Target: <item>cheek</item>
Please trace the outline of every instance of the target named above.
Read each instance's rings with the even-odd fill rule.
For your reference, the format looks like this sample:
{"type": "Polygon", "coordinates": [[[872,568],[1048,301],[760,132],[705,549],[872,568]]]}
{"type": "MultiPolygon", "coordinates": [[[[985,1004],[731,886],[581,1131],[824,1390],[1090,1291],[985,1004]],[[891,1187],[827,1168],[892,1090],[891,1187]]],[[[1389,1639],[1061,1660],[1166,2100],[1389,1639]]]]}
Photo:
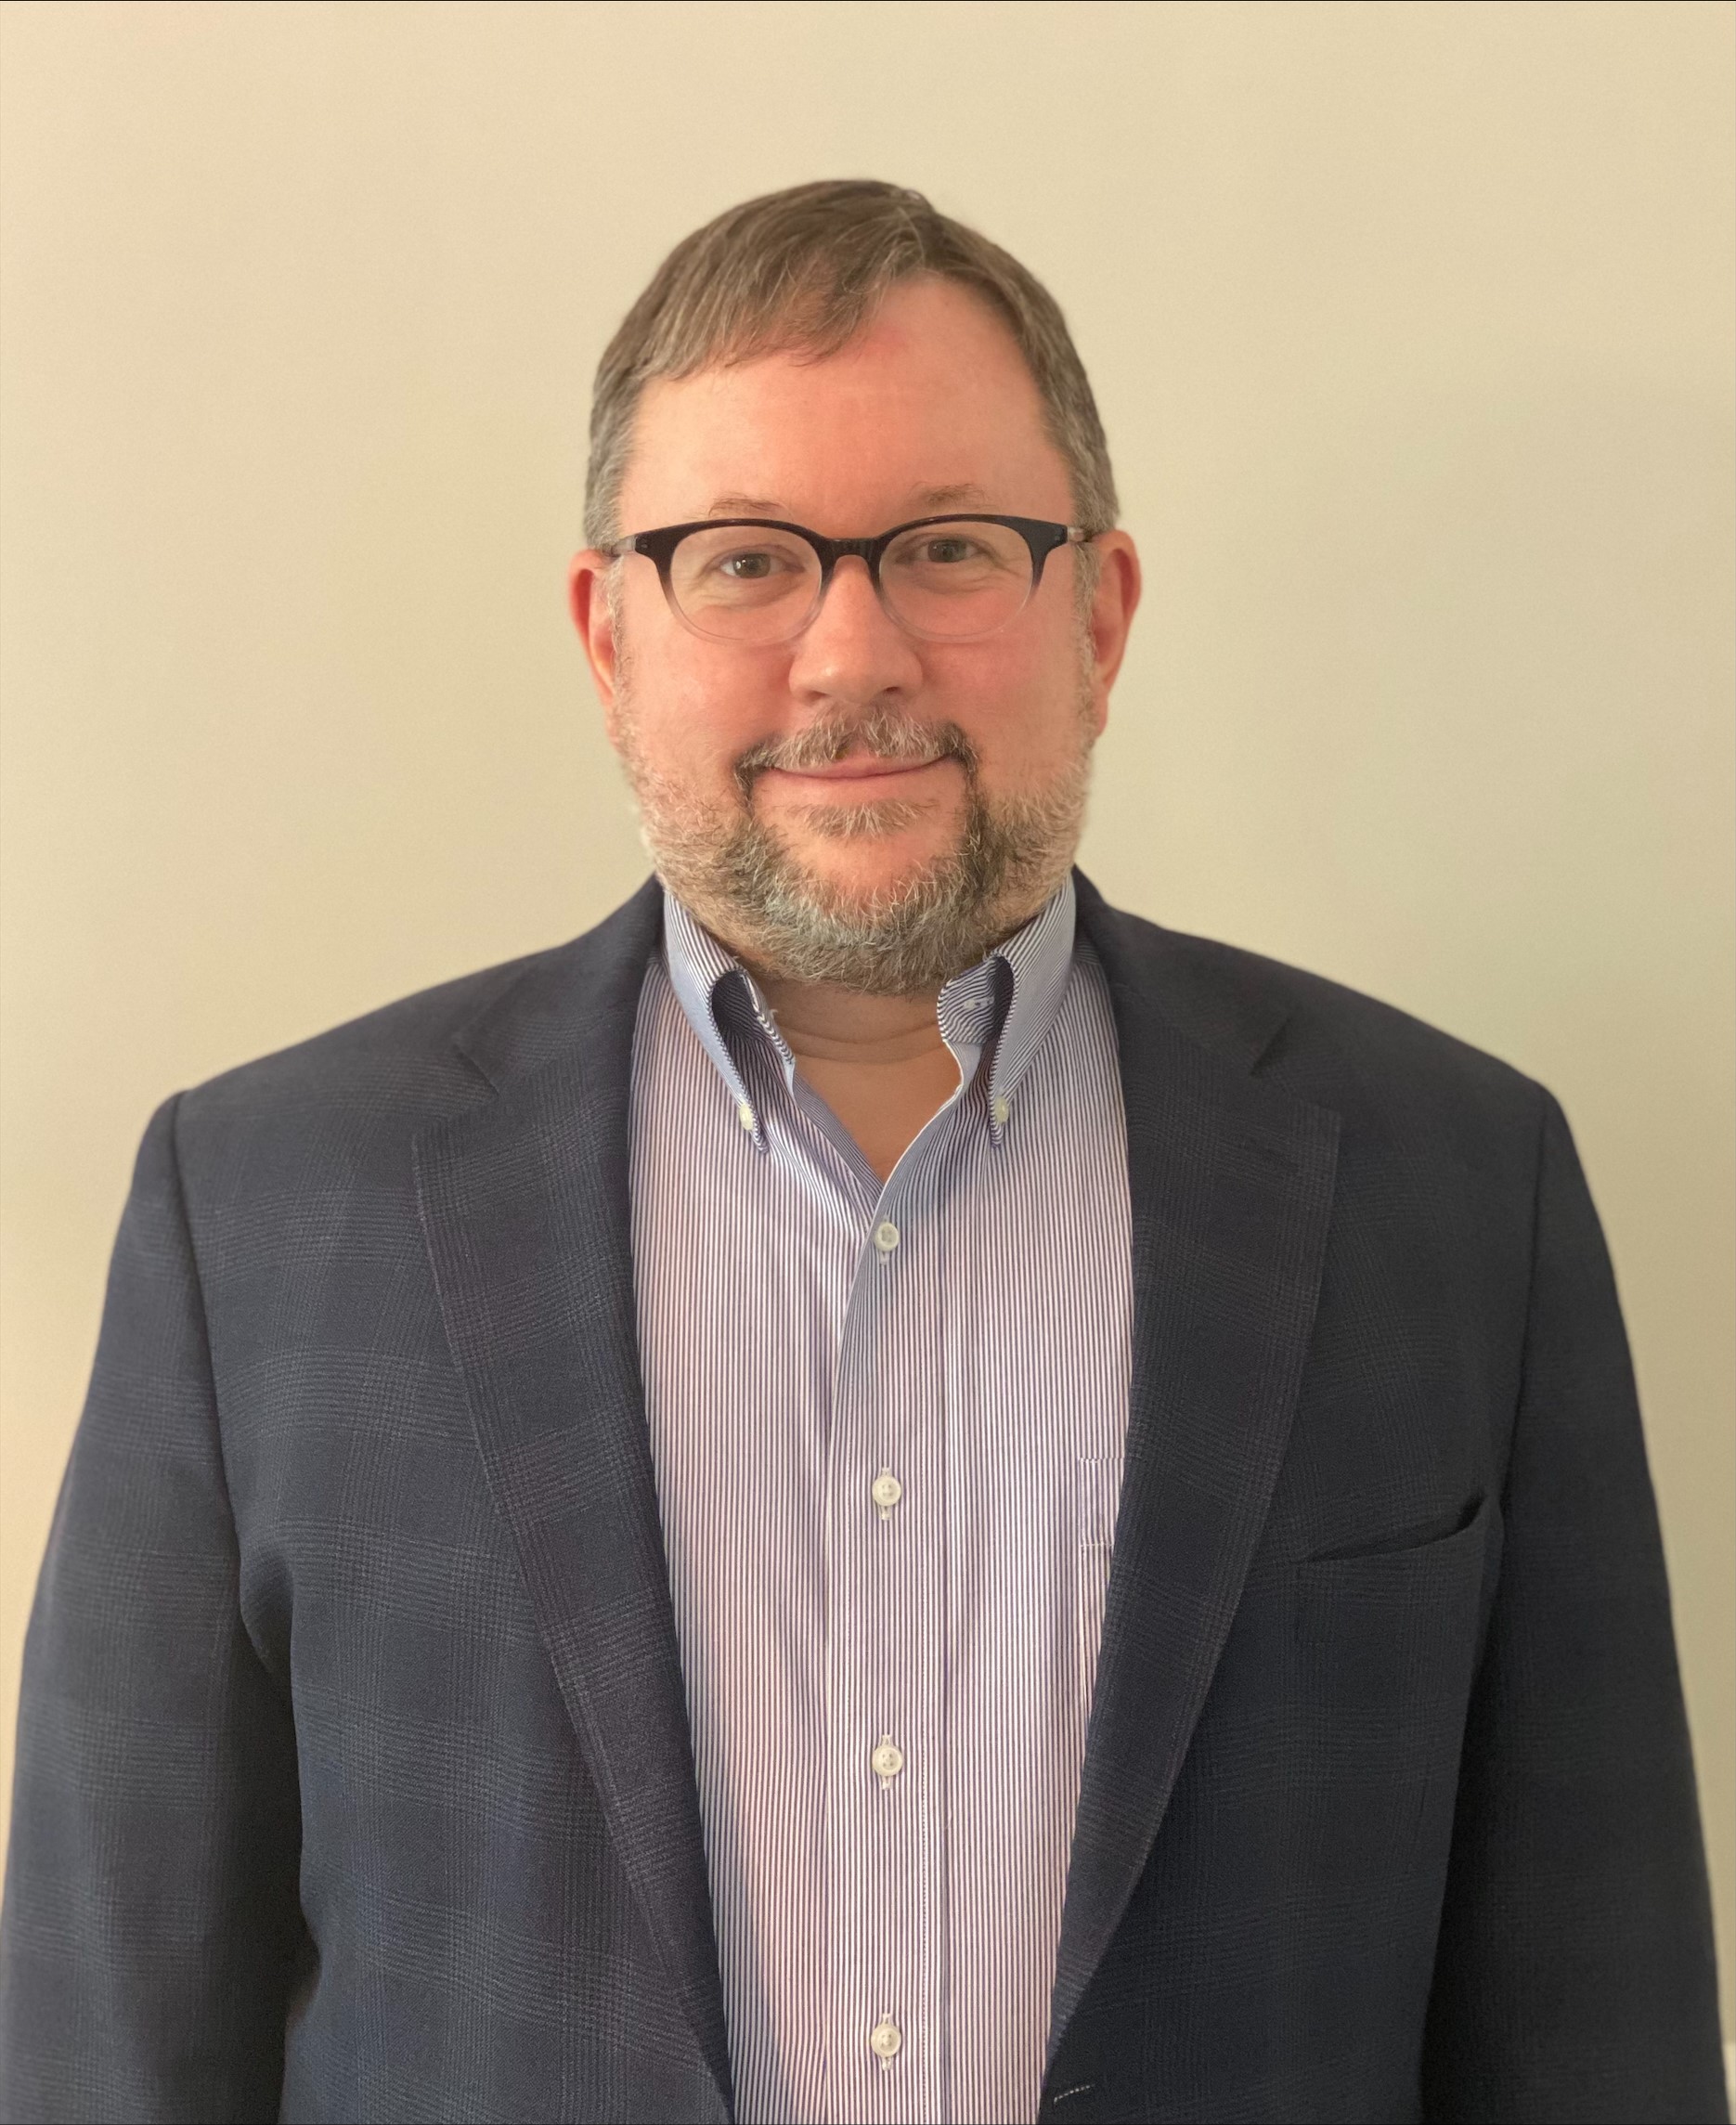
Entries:
{"type": "Polygon", "coordinates": [[[984,784],[1003,787],[1045,777],[1062,759],[1070,759],[1078,749],[1082,680],[1078,654],[1069,641],[1034,643],[978,643],[974,658],[957,657],[938,693],[947,700],[943,708],[937,699],[936,711],[959,723],[978,751],[984,784]]]}
{"type": "Polygon", "coordinates": [[[734,758],[776,728],[777,683],[750,656],[724,659],[680,630],[671,636],[629,644],[629,694],[631,717],[639,746],[660,769],[697,781],[730,780],[734,758]]]}

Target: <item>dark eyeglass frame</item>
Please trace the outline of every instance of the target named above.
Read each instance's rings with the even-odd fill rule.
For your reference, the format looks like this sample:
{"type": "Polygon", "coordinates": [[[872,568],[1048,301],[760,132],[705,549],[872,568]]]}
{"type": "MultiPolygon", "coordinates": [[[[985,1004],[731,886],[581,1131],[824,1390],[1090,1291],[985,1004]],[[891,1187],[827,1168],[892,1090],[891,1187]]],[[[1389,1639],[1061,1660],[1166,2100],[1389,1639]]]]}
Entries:
{"type": "Polygon", "coordinates": [[[811,623],[823,604],[838,562],[847,557],[862,558],[883,610],[908,633],[918,634],[886,598],[880,577],[881,561],[895,540],[913,530],[942,524],[990,524],[1011,529],[1023,538],[1030,556],[1031,580],[1019,607],[979,636],[922,636],[918,639],[963,641],[984,639],[1010,623],[1036,593],[1049,555],[1065,545],[1083,546],[1098,535],[1080,526],[1015,515],[953,511],[910,520],[872,538],[832,538],[794,522],[746,517],[721,517],[693,521],[623,537],[602,550],[613,560],[638,553],[654,561],[667,603],[678,619],[704,639],[730,641],[698,627],[677,602],[671,577],[673,555],[681,539],[696,532],[731,528],[771,529],[801,538],[815,551],[821,565],[819,587],[811,607],[789,635],[742,646],[772,646],[777,641],[793,640],[811,623]]]}

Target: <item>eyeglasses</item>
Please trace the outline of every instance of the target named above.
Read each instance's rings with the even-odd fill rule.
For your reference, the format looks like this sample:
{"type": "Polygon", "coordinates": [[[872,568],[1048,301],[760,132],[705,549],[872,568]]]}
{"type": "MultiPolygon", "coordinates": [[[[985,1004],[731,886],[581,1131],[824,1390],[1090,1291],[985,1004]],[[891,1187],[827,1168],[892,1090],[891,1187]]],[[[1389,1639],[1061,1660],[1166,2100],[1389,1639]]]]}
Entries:
{"type": "Polygon", "coordinates": [[[1049,554],[1064,545],[1084,545],[1095,535],[1076,526],[1011,515],[957,515],[915,519],[871,538],[833,539],[796,524],[748,518],[719,519],[667,526],[622,538],[605,550],[613,559],[639,553],[654,562],[669,608],[700,636],[748,646],[767,646],[793,640],[813,622],[839,561],[850,555],[862,560],[884,609],[905,631],[926,641],[967,641],[992,634],[1014,619],[1032,596],[1049,554]]]}

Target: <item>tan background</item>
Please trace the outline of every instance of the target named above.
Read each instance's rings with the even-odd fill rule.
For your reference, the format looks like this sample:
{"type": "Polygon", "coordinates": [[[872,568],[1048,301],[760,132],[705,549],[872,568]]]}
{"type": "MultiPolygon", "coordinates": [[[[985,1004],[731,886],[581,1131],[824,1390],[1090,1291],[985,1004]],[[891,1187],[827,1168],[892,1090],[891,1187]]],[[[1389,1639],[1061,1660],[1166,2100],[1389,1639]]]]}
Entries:
{"type": "Polygon", "coordinates": [[[4,9],[5,1469],[0,1680],[7,1743],[28,1600],[94,1341],[106,1253],[147,1113],[169,1091],[396,995],[589,926],[641,875],[635,833],[562,615],[561,571],[578,523],[587,379],[609,330],[670,241],[731,201],[807,176],[871,172],[914,183],[1022,254],[1059,294],[1095,379],[1151,591],[1103,752],[1086,865],[1125,905],[1299,962],[1395,1001],[1545,1080],[1566,1103],[1607,1223],[1637,1348],[1718,1894],[1725,1971],[1736,1963],[1732,1690],[1730,660],[1732,13],[1723,5],[86,5],[4,9]]]}

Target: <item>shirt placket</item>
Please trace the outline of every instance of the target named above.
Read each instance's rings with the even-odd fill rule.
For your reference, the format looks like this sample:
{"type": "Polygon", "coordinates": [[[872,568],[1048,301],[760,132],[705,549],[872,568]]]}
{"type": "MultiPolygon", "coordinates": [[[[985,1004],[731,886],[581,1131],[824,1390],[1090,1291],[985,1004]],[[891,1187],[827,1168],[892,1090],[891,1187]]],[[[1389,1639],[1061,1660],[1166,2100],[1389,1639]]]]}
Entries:
{"type": "Polygon", "coordinates": [[[937,1219],[960,1129],[973,1120],[971,1088],[993,1007],[993,970],[949,986],[941,1005],[942,1029],[961,1069],[961,1095],[926,1126],[881,1189],[826,1108],[800,1082],[795,1058],[751,986],[745,996],[759,1033],[748,1069],[767,1109],[781,1108],[793,1151],[826,1200],[855,1224],[856,1260],[841,1327],[825,1447],[826,2112],[836,2125],[940,2125],[952,2118],[948,2044],[947,1662],[949,1501],[943,1260],[937,1219]]]}
{"type": "MultiPolygon", "coordinates": [[[[736,1971],[729,2011],[745,2113],[870,2121],[953,2120],[1026,2109],[1027,2037],[1042,2051],[1019,1911],[993,1911],[980,1864],[1024,1824],[1017,1780],[1003,1790],[1004,1717],[980,1700],[985,1684],[957,1604],[984,1594],[971,1550],[981,1542],[987,1462],[1002,1470],[1004,1439],[983,1434],[978,1406],[1005,1365],[979,1382],[985,1275],[983,1178],[1009,1150],[1023,1160],[1019,1086],[1068,981],[1073,921],[1069,891],[995,956],[945,985],[937,1003],[940,1030],[961,1065],[961,1095],[927,1124],[882,1190],[836,1116],[813,1095],[752,979],[675,905],[667,912],[679,1001],[734,1099],[729,1143],[747,1141],[786,1188],[810,1251],[808,1362],[791,1409],[785,1369],[768,1365],[763,1394],[747,1388],[741,1416],[750,1439],[807,1411],[817,1420],[800,1488],[802,1520],[819,1506],[822,1585],[800,1597],[792,1626],[801,1644],[802,1717],[779,1704],[745,1769],[724,1757],[723,1782],[757,1781],[784,1816],[799,1781],[813,1859],[768,1887],[767,1937],[781,1943],[780,1986],[748,1963],[736,1971]],[[960,2022],[951,1967],[958,1955],[974,1994],[992,1963],[994,2001],[975,1998],[960,2022]]],[[[1041,1600],[1009,1570],[988,1574],[990,1601],[1027,1598],[1031,1613],[989,1622],[991,1637],[1050,1643],[1041,1600]]],[[[1003,1705],[1019,1702],[1025,1684],[1011,1671],[997,1682],[1003,1705]]],[[[1025,1522],[1007,1510],[1004,1533],[1017,1549],[1025,1522]]],[[[727,1922],[732,1884],[713,1887],[727,1922]]]]}
{"type": "Polygon", "coordinates": [[[863,1218],[863,1237],[841,1338],[828,1456],[828,1872],[833,1894],[829,2109],[836,2122],[881,2119],[913,2125],[947,2117],[942,1999],[946,1880],[944,1678],[946,1497],[937,1252],[920,1161],[900,1168],[863,1218]]]}

